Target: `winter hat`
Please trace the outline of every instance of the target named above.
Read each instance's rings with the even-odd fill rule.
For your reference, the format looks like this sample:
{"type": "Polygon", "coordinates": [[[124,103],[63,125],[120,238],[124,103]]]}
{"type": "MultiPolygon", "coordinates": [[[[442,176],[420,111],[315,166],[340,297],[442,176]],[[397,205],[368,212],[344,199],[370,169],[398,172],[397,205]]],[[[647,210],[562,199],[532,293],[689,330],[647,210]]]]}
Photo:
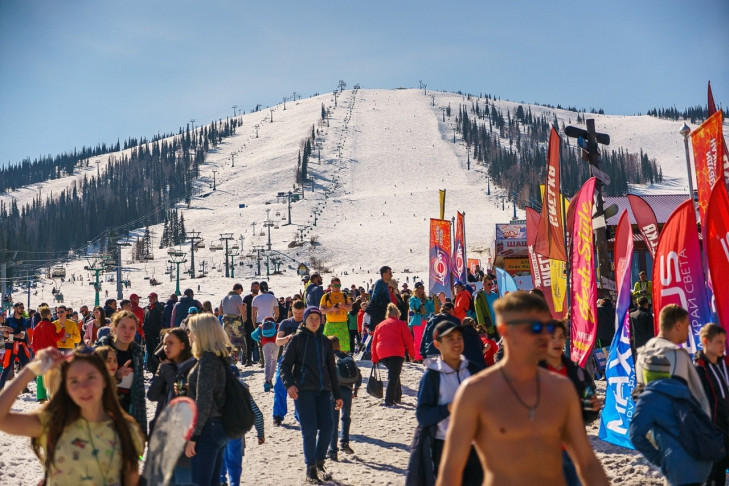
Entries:
{"type": "Polygon", "coordinates": [[[266,293],[264,292],[268,292],[268,283],[265,281],[261,281],[259,285],[260,291],[266,293]]]}
{"type": "Polygon", "coordinates": [[[319,315],[321,317],[322,315],[321,310],[316,306],[310,306],[305,309],[303,317],[303,321],[306,322],[307,319],[310,314],[315,313],[319,315]]]}

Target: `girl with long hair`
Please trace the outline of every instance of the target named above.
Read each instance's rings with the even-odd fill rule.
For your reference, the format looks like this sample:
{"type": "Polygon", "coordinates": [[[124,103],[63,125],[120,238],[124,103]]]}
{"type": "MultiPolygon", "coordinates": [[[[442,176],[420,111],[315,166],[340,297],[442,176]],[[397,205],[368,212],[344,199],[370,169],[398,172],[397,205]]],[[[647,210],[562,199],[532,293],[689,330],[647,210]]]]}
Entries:
{"type": "Polygon", "coordinates": [[[154,418],[150,426],[150,430],[154,428],[152,424],[172,398],[186,392],[187,376],[197,360],[192,355],[191,345],[187,332],[180,328],[171,328],[164,334],[162,343],[157,352],[162,360],[158,369],[150,384],[146,397],[151,401],[158,402],[154,418]]]}
{"type": "Polygon", "coordinates": [[[10,434],[32,437],[32,448],[44,466],[47,486],[63,484],[137,485],[139,480],[138,459],[144,450],[144,436],[132,417],[125,413],[118,402],[110,374],[101,358],[88,348],[80,348],[67,355],[54,348],[47,348],[39,353],[0,394],[0,430],[10,434]],[[43,374],[55,368],[59,369],[60,385],[47,404],[32,412],[21,413],[11,412],[11,406],[26,385],[38,375],[43,374]]]}
{"type": "Polygon", "coordinates": [[[197,423],[192,436],[186,445],[185,454],[191,461],[192,482],[200,486],[218,485],[223,459],[223,453],[229,438],[225,432],[221,419],[223,407],[225,403],[225,389],[227,360],[230,354],[231,344],[226,333],[215,316],[207,313],[192,315],[188,321],[193,355],[198,360],[188,375],[188,385],[189,395],[196,403],[198,410],[197,423]]]}
{"type": "Polygon", "coordinates": [[[88,322],[86,326],[86,329],[83,340],[87,346],[92,346],[98,340],[98,331],[99,329],[108,325],[110,321],[106,317],[104,309],[100,305],[93,308],[93,319],[88,322]]]}
{"type": "Polygon", "coordinates": [[[117,388],[122,408],[136,420],[143,433],[147,434],[147,423],[143,368],[144,349],[134,339],[139,326],[139,321],[135,314],[127,310],[114,313],[110,326],[111,334],[98,339],[97,346],[111,346],[115,351],[119,368],[115,374],[119,381],[117,388]]]}

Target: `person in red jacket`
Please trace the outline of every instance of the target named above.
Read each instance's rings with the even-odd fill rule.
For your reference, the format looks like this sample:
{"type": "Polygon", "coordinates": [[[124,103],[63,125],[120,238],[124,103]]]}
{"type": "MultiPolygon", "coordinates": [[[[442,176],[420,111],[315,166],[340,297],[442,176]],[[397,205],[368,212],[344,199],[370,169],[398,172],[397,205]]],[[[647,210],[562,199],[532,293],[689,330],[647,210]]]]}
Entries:
{"type": "Polygon", "coordinates": [[[371,350],[373,365],[381,362],[388,370],[388,382],[385,397],[385,406],[393,406],[401,401],[402,392],[400,382],[400,375],[405,358],[405,348],[408,352],[408,356],[413,357],[415,353],[413,339],[405,322],[399,319],[400,313],[396,305],[389,303],[386,310],[386,319],[377,325],[373,334],[371,350]]]}
{"type": "Polygon", "coordinates": [[[471,306],[471,301],[472,297],[470,293],[462,282],[456,281],[454,285],[456,291],[456,295],[454,301],[454,315],[462,322],[465,317],[467,317],[467,313],[471,306]]]}
{"type": "MultiPolygon", "coordinates": [[[[57,342],[65,337],[65,328],[61,327],[58,331],[51,320],[52,312],[48,306],[41,306],[39,310],[41,318],[41,320],[35,328],[33,336],[32,346],[36,355],[43,349],[50,348],[57,348],[57,342]]],[[[36,399],[40,402],[44,402],[48,399],[46,390],[43,379],[43,374],[36,376],[36,399]]]]}
{"type": "Polygon", "coordinates": [[[131,312],[136,316],[139,321],[137,328],[137,332],[139,336],[143,339],[145,338],[143,327],[144,319],[144,310],[139,304],[140,296],[135,293],[130,295],[129,299],[131,303],[131,312]]]}

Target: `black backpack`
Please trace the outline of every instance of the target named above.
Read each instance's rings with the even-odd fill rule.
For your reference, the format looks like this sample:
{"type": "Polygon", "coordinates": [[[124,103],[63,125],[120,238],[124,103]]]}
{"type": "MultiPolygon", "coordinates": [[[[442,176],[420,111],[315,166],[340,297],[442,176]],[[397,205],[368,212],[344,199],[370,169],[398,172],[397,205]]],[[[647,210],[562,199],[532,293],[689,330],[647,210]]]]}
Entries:
{"type": "Polygon", "coordinates": [[[255,422],[255,415],[251,405],[252,397],[249,391],[236,377],[225,360],[221,359],[224,365],[226,371],[225,392],[225,402],[221,410],[222,416],[221,418],[225,432],[232,439],[240,438],[252,428],[255,422]]]}
{"type": "Polygon", "coordinates": [[[351,385],[356,383],[360,378],[360,372],[352,356],[347,355],[342,357],[338,357],[336,360],[337,374],[338,380],[340,385],[351,385]]]}

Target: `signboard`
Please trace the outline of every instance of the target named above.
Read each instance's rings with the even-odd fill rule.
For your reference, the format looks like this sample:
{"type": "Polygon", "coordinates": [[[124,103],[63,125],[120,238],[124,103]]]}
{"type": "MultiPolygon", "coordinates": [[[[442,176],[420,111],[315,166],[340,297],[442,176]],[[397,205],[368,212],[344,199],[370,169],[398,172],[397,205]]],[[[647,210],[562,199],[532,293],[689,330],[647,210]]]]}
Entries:
{"type": "Polygon", "coordinates": [[[526,273],[530,273],[530,263],[529,258],[504,258],[504,270],[511,274],[512,276],[518,274],[526,272],[526,273]]]}
{"type": "Polygon", "coordinates": [[[297,269],[297,272],[299,276],[304,276],[309,274],[309,269],[304,263],[300,263],[297,269]]]}
{"type": "Polygon", "coordinates": [[[526,224],[520,223],[516,224],[497,224],[496,229],[495,248],[496,256],[509,257],[528,258],[528,250],[526,228],[526,224]]]}

